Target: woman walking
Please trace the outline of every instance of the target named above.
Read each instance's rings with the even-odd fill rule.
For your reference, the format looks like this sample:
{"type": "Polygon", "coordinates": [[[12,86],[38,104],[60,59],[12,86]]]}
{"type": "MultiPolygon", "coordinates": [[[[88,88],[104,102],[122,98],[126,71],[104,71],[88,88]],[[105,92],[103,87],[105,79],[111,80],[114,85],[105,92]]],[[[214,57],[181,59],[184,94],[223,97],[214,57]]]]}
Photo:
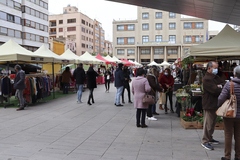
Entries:
{"type": "Polygon", "coordinates": [[[145,71],[141,68],[140,67],[137,71],[137,78],[134,79],[132,83],[132,92],[134,96],[134,108],[136,108],[137,109],[136,114],[136,125],[137,127],[141,127],[143,128],[148,127],[145,123],[145,119],[146,113],[148,106],[148,104],[143,104],[142,100],[143,100],[144,95],[150,91],[151,91],[151,89],[147,79],[145,77],[144,79],[145,71]],[[140,120],[141,118],[141,122],[140,124],[140,120]]]}
{"type": "Polygon", "coordinates": [[[72,75],[70,71],[70,68],[68,67],[67,66],[65,70],[62,74],[62,78],[63,88],[63,94],[68,94],[68,90],[70,83],[70,82],[72,75]]]}
{"type": "Polygon", "coordinates": [[[95,88],[97,88],[96,79],[96,77],[99,75],[94,71],[92,66],[90,66],[87,72],[87,88],[89,88],[89,96],[87,104],[92,105],[90,101],[92,100],[92,103],[95,103],[93,96],[94,87],[95,88]]]}
{"type": "Polygon", "coordinates": [[[111,79],[111,71],[110,73],[109,69],[107,69],[104,75],[105,79],[105,84],[106,92],[110,93],[109,92],[110,85],[111,79]]]}
{"type": "Polygon", "coordinates": [[[172,105],[172,98],[173,92],[174,80],[172,74],[171,76],[171,72],[169,68],[166,68],[164,74],[161,78],[160,83],[162,86],[166,94],[166,99],[165,110],[165,114],[169,113],[166,111],[168,110],[167,105],[167,99],[169,96],[170,105],[172,114],[173,113],[174,113],[172,105]]]}
{"type": "MultiPolygon", "coordinates": [[[[224,123],[225,143],[225,157],[222,157],[221,160],[230,160],[231,158],[232,138],[232,137],[234,133],[235,147],[235,160],[240,160],[240,97],[240,66],[238,66],[234,68],[234,77],[236,77],[232,79],[234,86],[234,92],[237,98],[237,114],[235,118],[223,118],[224,123]]],[[[231,82],[227,82],[224,87],[219,97],[218,98],[218,106],[220,107],[226,100],[230,98],[230,86],[231,82]]]]}

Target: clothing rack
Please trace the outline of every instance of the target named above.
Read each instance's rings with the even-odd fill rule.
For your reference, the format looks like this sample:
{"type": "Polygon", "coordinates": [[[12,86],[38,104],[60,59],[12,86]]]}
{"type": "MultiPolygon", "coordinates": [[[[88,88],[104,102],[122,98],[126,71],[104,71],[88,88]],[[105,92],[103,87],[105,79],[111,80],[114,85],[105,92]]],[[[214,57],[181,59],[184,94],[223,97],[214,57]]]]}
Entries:
{"type": "MultiPolygon", "coordinates": [[[[10,103],[10,92],[7,98],[8,104],[5,104],[4,107],[5,108],[9,106],[14,106],[14,104],[12,103],[10,103]]],[[[7,77],[11,80],[9,77],[9,62],[7,62],[7,69],[8,73],[7,71],[7,77]]],[[[6,85],[9,86],[9,85],[10,84],[6,85]]]]}

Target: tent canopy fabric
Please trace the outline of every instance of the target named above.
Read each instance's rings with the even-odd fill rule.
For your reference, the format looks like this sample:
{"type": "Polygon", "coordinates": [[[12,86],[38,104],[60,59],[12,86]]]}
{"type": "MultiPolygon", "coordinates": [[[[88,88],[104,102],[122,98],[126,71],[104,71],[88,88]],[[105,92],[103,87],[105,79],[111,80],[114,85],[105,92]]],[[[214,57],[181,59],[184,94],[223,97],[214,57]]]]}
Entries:
{"type": "Polygon", "coordinates": [[[14,41],[11,39],[5,43],[4,44],[0,46],[0,61],[17,61],[32,62],[36,62],[37,63],[46,61],[44,60],[46,59],[42,57],[44,56],[38,55],[34,55],[33,52],[30,51],[22,47],[14,41]]]}
{"type": "Polygon", "coordinates": [[[227,24],[222,31],[216,36],[212,39],[203,44],[199,45],[192,46],[185,56],[183,57],[185,58],[191,56],[196,57],[196,61],[202,60],[200,61],[213,60],[219,60],[224,59],[224,60],[237,58],[238,60],[240,56],[240,34],[227,24]]]}
{"type": "Polygon", "coordinates": [[[119,60],[117,57],[113,56],[112,58],[115,62],[116,63],[121,63],[125,64],[126,62],[119,60]]]}
{"type": "Polygon", "coordinates": [[[135,61],[135,62],[130,60],[128,61],[135,64],[135,66],[141,66],[141,64],[139,64],[139,63],[135,61]]]}
{"type": "Polygon", "coordinates": [[[158,66],[160,65],[158,64],[154,61],[151,62],[151,63],[146,66],[155,66],[153,65],[158,66]]]}
{"type": "Polygon", "coordinates": [[[130,62],[126,59],[121,59],[122,62],[127,62],[125,63],[123,64],[125,65],[135,65],[135,64],[130,62]]]}
{"type": "Polygon", "coordinates": [[[45,60],[43,61],[47,62],[62,63],[74,63],[74,59],[66,58],[60,56],[54,53],[50,50],[44,45],[42,45],[39,49],[34,52],[34,55],[43,56],[49,59],[47,60],[49,61],[45,60]]]}
{"type": "Polygon", "coordinates": [[[171,64],[165,61],[161,63],[160,66],[170,66],[171,64]]]}
{"type": "Polygon", "coordinates": [[[108,55],[106,57],[102,57],[105,59],[109,61],[115,62],[113,58],[108,55]]]}
{"type": "Polygon", "coordinates": [[[80,57],[75,54],[69,49],[68,49],[61,55],[59,56],[65,58],[70,58],[75,60],[75,63],[80,63],[84,61],[80,59],[80,57]]]}
{"type": "Polygon", "coordinates": [[[84,54],[80,56],[80,58],[85,60],[86,61],[87,61],[92,64],[101,64],[105,63],[105,62],[98,59],[94,57],[87,52],[84,53],[84,54]]]}
{"type": "Polygon", "coordinates": [[[107,60],[104,58],[99,54],[94,58],[100,59],[99,60],[103,61],[107,64],[110,64],[115,62],[107,60]]]}

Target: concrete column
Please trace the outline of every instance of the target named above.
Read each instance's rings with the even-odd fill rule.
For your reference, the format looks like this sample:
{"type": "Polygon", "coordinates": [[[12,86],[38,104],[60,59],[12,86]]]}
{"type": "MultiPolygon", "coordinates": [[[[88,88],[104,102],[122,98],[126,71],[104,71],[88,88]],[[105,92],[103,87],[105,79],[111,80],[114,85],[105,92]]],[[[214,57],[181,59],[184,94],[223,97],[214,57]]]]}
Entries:
{"type": "Polygon", "coordinates": [[[135,61],[139,62],[138,61],[138,47],[136,45],[135,52],[135,61]]]}
{"type": "Polygon", "coordinates": [[[181,46],[178,46],[178,57],[176,58],[181,58],[181,52],[180,54],[181,50],[181,46]]]}
{"type": "Polygon", "coordinates": [[[150,56],[151,56],[150,61],[150,63],[155,60],[154,59],[153,47],[151,47],[151,51],[150,56]]]}
{"type": "Polygon", "coordinates": [[[140,47],[138,47],[137,52],[137,62],[140,63],[141,63],[140,56],[140,47]]]}
{"type": "Polygon", "coordinates": [[[167,48],[168,47],[164,46],[164,61],[167,61],[167,48]]]}

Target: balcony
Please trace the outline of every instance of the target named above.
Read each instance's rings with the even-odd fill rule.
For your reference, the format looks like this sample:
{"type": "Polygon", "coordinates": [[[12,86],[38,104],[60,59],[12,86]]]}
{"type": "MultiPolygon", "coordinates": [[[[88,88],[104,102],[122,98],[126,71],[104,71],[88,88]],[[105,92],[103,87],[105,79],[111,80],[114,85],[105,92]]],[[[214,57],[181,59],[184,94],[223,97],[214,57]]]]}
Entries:
{"type": "Polygon", "coordinates": [[[48,34],[52,35],[57,33],[56,32],[51,32],[48,34]]]}

